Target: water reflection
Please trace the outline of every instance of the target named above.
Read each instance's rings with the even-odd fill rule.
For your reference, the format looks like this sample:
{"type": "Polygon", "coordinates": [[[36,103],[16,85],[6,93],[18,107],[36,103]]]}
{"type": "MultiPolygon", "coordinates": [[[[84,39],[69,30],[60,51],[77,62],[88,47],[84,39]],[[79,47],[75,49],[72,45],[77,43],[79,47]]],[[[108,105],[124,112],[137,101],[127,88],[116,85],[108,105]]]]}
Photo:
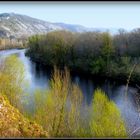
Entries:
{"type": "MultiPolygon", "coordinates": [[[[123,114],[124,111],[124,101],[125,85],[115,82],[117,81],[112,81],[107,79],[103,79],[87,77],[76,74],[74,75],[72,75],[71,78],[74,83],[78,84],[82,91],[84,96],[84,102],[90,105],[92,100],[95,89],[99,88],[103,89],[110,99],[115,101],[115,102],[121,110],[123,114]]],[[[33,62],[27,57],[25,55],[25,51],[27,50],[23,49],[24,50],[12,49],[14,50],[10,50],[0,51],[0,57],[6,57],[13,54],[20,58],[20,59],[23,63],[25,67],[25,79],[28,81],[29,85],[27,91],[28,94],[29,92],[30,98],[28,97],[29,101],[30,100],[28,108],[29,109],[33,108],[33,102],[32,95],[36,89],[40,89],[42,90],[49,89],[49,81],[51,77],[51,70],[48,68],[46,68],[39,64],[37,64],[33,62]]],[[[128,106],[125,106],[131,113],[130,114],[131,118],[134,113],[136,118],[136,116],[135,107],[133,103],[133,93],[137,92],[137,89],[133,87],[129,86],[128,91],[128,100],[130,104],[130,105],[129,109],[128,106]]]]}
{"type": "MultiPolygon", "coordinates": [[[[49,81],[51,77],[51,69],[45,67],[39,64],[32,62],[29,57],[26,57],[25,54],[26,49],[19,50],[17,49],[11,49],[13,50],[8,50],[0,51],[0,56],[2,57],[6,57],[13,54],[20,58],[20,59],[23,63],[25,67],[25,76],[26,80],[28,80],[30,84],[30,92],[32,92],[37,89],[48,89],[49,87],[49,81]]],[[[85,99],[88,104],[91,102],[93,95],[95,89],[99,88],[103,89],[110,99],[113,99],[115,102],[118,97],[122,96],[122,93],[124,93],[125,85],[123,85],[114,81],[113,81],[106,79],[95,78],[87,77],[82,75],[74,74],[76,75],[72,75],[71,78],[74,83],[78,84],[83,92],[85,99]]],[[[128,91],[129,92],[136,92],[137,89],[133,87],[129,86],[128,91]]]]}

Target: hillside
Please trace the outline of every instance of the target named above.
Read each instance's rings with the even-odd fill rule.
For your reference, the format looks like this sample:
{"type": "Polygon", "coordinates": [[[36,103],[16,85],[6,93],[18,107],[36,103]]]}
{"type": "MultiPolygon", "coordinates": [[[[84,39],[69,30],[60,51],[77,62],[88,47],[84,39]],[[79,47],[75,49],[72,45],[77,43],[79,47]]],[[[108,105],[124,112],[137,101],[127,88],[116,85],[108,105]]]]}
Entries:
{"type": "MultiPolygon", "coordinates": [[[[105,28],[89,28],[79,25],[70,24],[60,23],[54,23],[38,19],[30,17],[29,16],[12,13],[4,13],[0,14],[0,37],[20,38],[23,37],[21,38],[25,37],[24,38],[34,34],[46,33],[51,31],[58,30],[66,30],[74,32],[80,32],[97,31],[107,31],[107,29],[105,28]]],[[[114,29],[113,31],[114,33],[114,30],[117,31],[117,29],[114,29]]]]}
{"type": "Polygon", "coordinates": [[[7,37],[11,36],[18,37],[25,36],[29,36],[33,34],[44,33],[48,32],[49,31],[54,30],[58,29],[56,30],[62,29],[61,27],[51,24],[51,23],[36,19],[23,15],[16,14],[12,13],[3,13],[5,14],[0,14],[0,36],[4,37],[7,36],[7,37]]]}
{"type": "Polygon", "coordinates": [[[13,137],[46,137],[49,135],[44,131],[43,131],[42,127],[37,124],[33,122],[31,122],[22,115],[17,109],[10,105],[9,101],[5,98],[2,96],[0,96],[0,128],[0,137],[8,137],[12,138],[13,137]]]}

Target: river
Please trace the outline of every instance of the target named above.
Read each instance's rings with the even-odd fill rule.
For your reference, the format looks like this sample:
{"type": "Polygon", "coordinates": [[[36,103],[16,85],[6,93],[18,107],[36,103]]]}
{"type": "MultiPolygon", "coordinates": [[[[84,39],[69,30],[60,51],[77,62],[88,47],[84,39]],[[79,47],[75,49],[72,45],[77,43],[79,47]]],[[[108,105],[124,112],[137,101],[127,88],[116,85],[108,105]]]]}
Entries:
{"type": "MultiPolygon", "coordinates": [[[[100,79],[82,76],[82,75],[75,74],[71,76],[71,78],[73,82],[79,85],[83,92],[84,96],[84,102],[89,105],[91,103],[93,95],[95,89],[99,88],[103,89],[110,99],[114,101],[120,109],[122,113],[122,114],[127,110],[128,113],[126,118],[124,119],[128,119],[129,125],[131,125],[131,123],[135,123],[136,120],[138,115],[136,111],[136,108],[133,102],[133,96],[137,91],[136,87],[130,86],[128,88],[128,99],[129,105],[126,106],[124,102],[124,97],[125,89],[126,85],[121,83],[117,82],[107,79],[100,79]]],[[[27,108],[30,109],[28,108],[32,109],[33,105],[32,99],[32,95],[33,95],[35,90],[38,89],[44,90],[49,89],[49,81],[51,77],[51,70],[42,66],[31,61],[29,57],[25,56],[25,53],[26,49],[12,49],[10,50],[6,50],[0,51],[0,58],[2,57],[6,57],[11,55],[14,54],[22,61],[25,67],[25,78],[28,82],[27,92],[30,96],[27,98],[31,100],[30,101],[28,104],[27,108]]],[[[140,123],[137,123],[137,125],[140,125],[140,123]]]]}

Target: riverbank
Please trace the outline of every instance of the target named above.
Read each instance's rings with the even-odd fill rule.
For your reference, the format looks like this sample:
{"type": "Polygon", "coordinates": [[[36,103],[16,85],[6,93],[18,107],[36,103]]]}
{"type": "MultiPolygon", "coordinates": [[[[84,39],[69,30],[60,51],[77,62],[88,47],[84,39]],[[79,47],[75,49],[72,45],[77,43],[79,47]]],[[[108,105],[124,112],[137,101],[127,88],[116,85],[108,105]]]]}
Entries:
{"type": "Polygon", "coordinates": [[[3,51],[6,50],[4,51],[9,50],[16,50],[14,49],[20,50],[25,49],[27,48],[9,48],[5,49],[0,49],[0,51],[3,51]]]}
{"type": "MultiPolygon", "coordinates": [[[[118,75],[112,75],[114,76],[110,75],[98,74],[93,74],[89,72],[87,72],[80,70],[80,71],[76,69],[69,69],[72,76],[77,75],[79,75],[81,77],[85,78],[85,77],[89,79],[109,79],[107,80],[114,82],[112,81],[116,81],[116,83],[122,84],[126,85],[127,83],[128,78],[129,74],[130,73],[118,75]]],[[[47,69],[50,69],[51,72],[53,70],[53,66],[51,65],[49,65],[43,61],[39,57],[37,58],[31,55],[29,56],[26,52],[25,55],[29,57],[31,60],[32,61],[36,63],[37,65],[41,65],[43,67],[47,69]]],[[[130,85],[137,88],[136,86],[140,81],[140,75],[135,73],[136,72],[133,72],[129,82],[129,86],[130,85]]]]}
{"type": "Polygon", "coordinates": [[[17,47],[13,48],[15,47],[12,47],[8,48],[0,48],[0,51],[6,50],[19,49],[26,49],[28,47],[17,47]]]}
{"type": "Polygon", "coordinates": [[[43,130],[43,128],[34,122],[29,121],[29,120],[22,115],[17,109],[10,104],[8,100],[4,96],[0,95],[0,135],[1,139],[3,137],[15,138],[19,137],[17,138],[29,137],[33,138],[42,137],[48,137],[48,136],[47,132],[43,130]]]}
{"type": "Polygon", "coordinates": [[[0,50],[5,50],[15,48],[13,49],[20,48],[25,48],[26,46],[27,40],[22,38],[16,38],[4,37],[6,38],[1,37],[0,40],[0,50]]]}

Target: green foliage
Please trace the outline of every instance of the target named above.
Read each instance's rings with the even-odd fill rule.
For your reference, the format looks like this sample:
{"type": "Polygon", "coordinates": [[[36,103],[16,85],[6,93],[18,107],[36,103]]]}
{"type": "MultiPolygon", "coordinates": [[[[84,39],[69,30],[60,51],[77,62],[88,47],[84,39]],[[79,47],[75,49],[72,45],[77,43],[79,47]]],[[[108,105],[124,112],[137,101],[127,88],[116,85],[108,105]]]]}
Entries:
{"type": "Polygon", "coordinates": [[[9,57],[6,57],[2,62],[1,60],[0,69],[0,92],[1,94],[5,94],[9,100],[11,104],[17,107],[20,103],[20,99],[23,94],[22,95],[23,91],[23,88],[22,88],[24,85],[24,67],[21,61],[14,55],[13,55],[9,57]]]}
{"type": "Polygon", "coordinates": [[[93,109],[92,118],[90,124],[91,132],[94,137],[125,137],[127,136],[126,131],[125,125],[123,119],[122,121],[121,115],[119,110],[116,106],[114,102],[110,101],[109,100],[103,91],[97,89],[94,94],[94,96],[92,108],[93,109]]]}
{"type": "Polygon", "coordinates": [[[71,84],[69,73],[66,68],[64,72],[60,72],[59,70],[54,69],[54,72],[53,77],[51,81],[51,89],[45,93],[41,92],[37,92],[35,97],[36,109],[34,117],[34,119],[46,129],[52,137],[69,137],[69,136],[73,137],[78,135],[78,130],[80,133],[80,130],[82,126],[80,126],[80,111],[79,113],[81,102],[82,104],[82,93],[78,86],[71,84]]]}
{"type": "Polygon", "coordinates": [[[95,74],[103,73],[106,65],[105,60],[101,57],[97,58],[99,59],[94,60],[91,64],[92,73],[95,74]]]}
{"type": "MultiPolygon", "coordinates": [[[[101,75],[109,77],[122,77],[128,75],[129,67],[133,66],[133,61],[137,60],[138,62],[138,57],[134,58],[133,59],[134,55],[135,54],[131,55],[132,49],[129,48],[128,43],[127,37],[122,37],[122,35],[111,36],[108,32],[101,33],[95,32],[77,33],[73,33],[66,31],[55,31],[49,33],[45,35],[37,35],[30,37],[28,41],[28,45],[29,49],[26,54],[31,57],[34,61],[38,61],[46,65],[52,66],[56,65],[59,68],[64,68],[64,66],[67,66],[70,70],[83,72],[91,74],[101,75]],[[123,42],[125,43],[120,46],[118,45],[118,41],[119,43],[123,42]],[[131,61],[128,60],[131,59],[131,61]]],[[[136,76],[140,75],[140,73],[135,73],[136,76]]],[[[135,78],[133,74],[132,79],[135,78]]],[[[137,54],[140,52],[136,53],[137,54]]]]}
{"type": "MultiPolygon", "coordinates": [[[[91,111],[89,107],[88,110],[91,114],[89,121],[83,119],[81,110],[83,97],[82,98],[82,93],[78,86],[71,83],[69,72],[68,72],[66,68],[64,72],[59,71],[55,67],[53,76],[50,82],[51,86],[50,90],[46,91],[36,91],[35,96],[35,111],[33,117],[29,119],[34,120],[41,125],[44,129],[48,131],[51,137],[126,137],[127,135],[125,125],[119,110],[113,102],[109,100],[105,94],[100,90],[96,90],[94,96],[91,111]]],[[[93,74],[100,74],[113,75],[118,76],[127,75],[135,59],[131,57],[129,53],[120,54],[114,53],[113,38],[107,33],[96,33],[74,34],[69,32],[61,31],[55,31],[57,32],[52,32],[45,35],[37,35],[29,38],[28,44],[30,48],[27,54],[33,58],[39,60],[43,63],[51,66],[56,65],[60,67],[68,66],[72,69],[78,68],[78,70],[89,72],[93,74]]],[[[1,63],[0,68],[0,93],[6,96],[9,100],[11,104],[19,108],[23,106],[19,102],[22,95],[23,97],[23,91],[22,87],[24,83],[24,69],[23,65],[19,59],[15,55],[7,58],[1,63]]],[[[139,67],[137,67],[135,74],[132,76],[139,80],[139,67]]],[[[28,132],[27,128],[25,127],[24,131],[28,132]]]]}
{"type": "Polygon", "coordinates": [[[46,91],[37,91],[35,95],[35,99],[36,109],[34,115],[32,119],[36,121],[38,123],[43,126],[44,129],[48,132],[51,137],[88,137],[86,138],[93,137],[125,137],[127,136],[124,122],[123,121],[119,110],[113,102],[109,100],[105,94],[105,93],[100,90],[96,90],[93,98],[93,102],[92,107],[87,106],[87,108],[83,108],[82,106],[83,98],[82,93],[78,86],[74,84],[71,83],[69,73],[66,68],[64,72],[60,71],[55,68],[53,76],[51,80],[51,86],[50,90],[46,91]],[[90,114],[91,111],[91,116],[89,116],[89,119],[85,120],[85,119],[82,113],[83,109],[86,109],[86,112],[90,114]]]}
{"type": "Polygon", "coordinates": [[[109,33],[103,33],[102,38],[103,36],[103,45],[102,54],[105,56],[110,56],[113,52],[112,39],[109,33]]]}
{"type": "MultiPolygon", "coordinates": [[[[57,70],[59,69],[54,68],[54,72],[52,78],[50,82],[51,86],[49,90],[45,91],[37,90],[34,97],[35,109],[34,115],[29,119],[36,122],[42,126],[48,133],[52,137],[88,137],[86,138],[93,137],[123,137],[127,136],[126,132],[125,125],[121,117],[119,110],[113,102],[108,100],[107,96],[100,90],[96,90],[94,95],[92,107],[93,108],[87,107],[87,113],[91,112],[91,115],[88,120],[85,120],[82,113],[83,109],[82,102],[83,104],[83,96],[82,92],[79,87],[71,82],[70,78],[70,74],[66,67],[64,71],[57,70]]],[[[19,108],[23,106],[19,102],[23,92],[22,88],[21,88],[24,77],[24,71],[23,66],[19,59],[18,60],[16,56],[12,56],[5,59],[4,63],[1,63],[0,76],[0,92],[3,93],[2,95],[7,97],[11,104],[19,108]]],[[[27,136],[30,132],[27,127],[21,126],[22,129],[19,130],[27,136]]]]}
{"type": "Polygon", "coordinates": [[[128,72],[129,73],[131,66],[130,68],[130,64],[133,64],[131,62],[131,58],[126,56],[127,57],[121,57],[120,63],[121,61],[121,65],[123,65],[124,71],[128,72]]]}
{"type": "Polygon", "coordinates": [[[110,35],[108,34],[110,33],[103,33],[103,47],[101,52],[101,56],[102,54],[104,61],[105,59],[106,65],[106,72],[110,74],[110,62],[113,55],[114,49],[112,45],[112,39],[110,35]]]}

